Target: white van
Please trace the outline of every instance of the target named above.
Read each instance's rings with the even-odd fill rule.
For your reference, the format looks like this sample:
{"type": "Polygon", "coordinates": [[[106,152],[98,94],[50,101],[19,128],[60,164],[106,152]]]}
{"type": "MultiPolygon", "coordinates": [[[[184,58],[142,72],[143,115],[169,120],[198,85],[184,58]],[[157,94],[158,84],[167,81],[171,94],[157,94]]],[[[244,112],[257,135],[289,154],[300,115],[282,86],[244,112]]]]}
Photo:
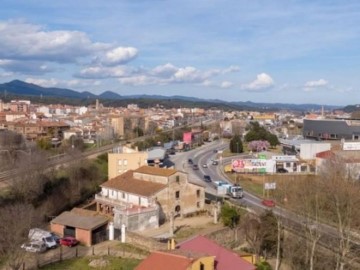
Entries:
{"type": "Polygon", "coordinates": [[[42,241],[31,241],[33,242],[26,243],[21,246],[21,248],[22,248],[29,252],[41,253],[46,251],[47,249],[47,248],[46,244],[42,241]]]}
{"type": "Polygon", "coordinates": [[[32,228],[34,229],[30,229],[28,237],[30,241],[43,241],[48,249],[52,248],[56,248],[58,246],[56,240],[54,236],[51,232],[37,228],[32,228]]]}

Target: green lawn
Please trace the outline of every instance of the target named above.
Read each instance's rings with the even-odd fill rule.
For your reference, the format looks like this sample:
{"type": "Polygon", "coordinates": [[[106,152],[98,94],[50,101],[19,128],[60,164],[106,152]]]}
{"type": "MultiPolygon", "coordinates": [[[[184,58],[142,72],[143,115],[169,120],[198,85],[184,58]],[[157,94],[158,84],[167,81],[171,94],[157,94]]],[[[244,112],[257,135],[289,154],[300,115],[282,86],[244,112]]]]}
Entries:
{"type": "Polygon", "coordinates": [[[89,266],[89,263],[93,260],[98,258],[102,258],[109,261],[109,265],[105,267],[98,268],[96,269],[109,270],[133,270],[140,262],[140,260],[134,259],[127,259],[118,257],[106,256],[101,257],[89,257],[77,258],[64,261],[57,263],[51,264],[43,267],[40,269],[49,270],[91,270],[95,268],[89,266]]]}

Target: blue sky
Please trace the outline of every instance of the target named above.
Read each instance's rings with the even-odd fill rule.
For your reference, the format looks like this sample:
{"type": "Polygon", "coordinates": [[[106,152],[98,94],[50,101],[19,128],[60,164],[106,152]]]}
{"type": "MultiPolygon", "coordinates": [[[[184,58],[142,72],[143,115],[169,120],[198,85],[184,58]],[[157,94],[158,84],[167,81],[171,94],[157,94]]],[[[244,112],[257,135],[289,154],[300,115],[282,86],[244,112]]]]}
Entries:
{"type": "Polygon", "coordinates": [[[112,0],[100,1],[92,0],[54,1],[2,0],[0,12],[0,83],[18,79],[48,87],[62,87],[99,94],[108,90],[124,95],[143,94],[179,95],[230,101],[240,101],[294,103],[311,103],[335,105],[359,104],[360,92],[360,0],[331,1],[301,0],[246,0],[180,0],[112,0]]]}

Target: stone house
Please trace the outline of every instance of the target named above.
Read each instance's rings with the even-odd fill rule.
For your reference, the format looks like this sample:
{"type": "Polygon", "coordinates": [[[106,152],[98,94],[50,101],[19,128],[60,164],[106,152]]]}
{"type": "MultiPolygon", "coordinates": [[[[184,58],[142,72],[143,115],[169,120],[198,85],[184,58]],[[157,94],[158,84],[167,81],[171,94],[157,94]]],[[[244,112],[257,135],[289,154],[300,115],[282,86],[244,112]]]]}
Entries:
{"type": "Polygon", "coordinates": [[[175,217],[183,217],[190,214],[204,209],[205,194],[204,187],[189,182],[186,173],[172,169],[166,169],[155,167],[143,166],[135,170],[130,170],[125,173],[110,180],[101,185],[101,192],[94,197],[97,203],[97,211],[100,212],[114,215],[114,224],[115,228],[119,228],[123,223],[127,226],[129,230],[140,230],[157,227],[166,220],[170,219],[171,216],[175,217]]]}

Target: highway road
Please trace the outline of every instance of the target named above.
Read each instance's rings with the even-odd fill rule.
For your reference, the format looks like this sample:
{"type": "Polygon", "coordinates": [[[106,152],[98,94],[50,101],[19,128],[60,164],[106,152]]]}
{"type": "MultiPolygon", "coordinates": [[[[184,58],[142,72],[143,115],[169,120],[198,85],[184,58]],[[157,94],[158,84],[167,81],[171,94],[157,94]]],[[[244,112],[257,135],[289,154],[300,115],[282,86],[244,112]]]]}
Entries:
{"type": "MultiPolygon", "coordinates": [[[[220,180],[229,181],[223,171],[223,165],[228,163],[235,157],[222,158],[219,165],[212,165],[212,160],[218,160],[220,156],[219,154],[214,152],[214,150],[225,150],[229,144],[221,141],[216,141],[214,142],[208,143],[196,149],[171,156],[171,160],[175,163],[175,168],[187,172],[189,176],[189,181],[198,183],[204,186],[207,193],[216,194],[215,186],[211,183],[205,182],[204,175],[209,175],[213,181],[220,180]],[[194,170],[192,165],[188,164],[189,157],[193,160],[194,164],[198,164],[199,170],[194,170]],[[203,167],[204,163],[208,166],[203,167]]],[[[271,208],[275,215],[280,218],[284,227],[296,234],[303,237],[303,235],[306,223],[310,228],[318,230],[322,236],[319,245],[334,251],[334,247],[338,246],[339,236],[336,228],[327,224],[312,222],[302,216],[292,212],[282,207],[276,206],[277,207],[271,208]]],[[[262,204],[262,199],[248,192],[244,192],[244,198],[240,199],[229,199],[234,203],[242,206],[246,206],[250,212],[260,213],[270,208],[262,204]]],[[[360,239],[352,238],[351,243],[352,250],[360,250],[360,239]]],[[[249,158],[252,156],[245,154],[241,154],[236,157],[249,158]]],[[[355,256],[353,258],[354,263],[358,263],[355,256]]]]}

